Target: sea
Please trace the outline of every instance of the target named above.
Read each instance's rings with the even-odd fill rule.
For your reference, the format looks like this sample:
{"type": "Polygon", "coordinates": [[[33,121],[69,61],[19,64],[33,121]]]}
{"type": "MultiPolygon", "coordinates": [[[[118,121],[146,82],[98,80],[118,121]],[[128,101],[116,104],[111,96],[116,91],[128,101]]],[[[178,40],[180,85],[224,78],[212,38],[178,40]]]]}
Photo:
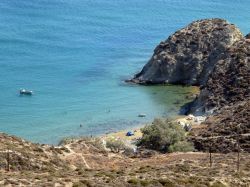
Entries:
{"type": "Polygon", "coordinates": [[[193,87],[173,86],[141,86],[124,83],[125,79],[131,78],[134,74],[139,72],[145,63],[150,59],[157,44],[179,29],[195,20],[207,18],[224,18],[237,25],[245,35],[250,31],[250,0],[245,0],[0,0],[0,131],[6,133],[18,136],[37,143],[57,144],[62,138],[76,136],[94,136],[125,129],[131,129],[146,123],[150,123],[156,117],[167,117],[177,115],[181,106],[187,102],[186,96],[192,94],[193,87]],[[20,96],[18,91],[22,88],[31,90],[35,93],[31,96],[20,96]],[[137,117],[140,113],[147,114],[144,118],[137,117]]]}

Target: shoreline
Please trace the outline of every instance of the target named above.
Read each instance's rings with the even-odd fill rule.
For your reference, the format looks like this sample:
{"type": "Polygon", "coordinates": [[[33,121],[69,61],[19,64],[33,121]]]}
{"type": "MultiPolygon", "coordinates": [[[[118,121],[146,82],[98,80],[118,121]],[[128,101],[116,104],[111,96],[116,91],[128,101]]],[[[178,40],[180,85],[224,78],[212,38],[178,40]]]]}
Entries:
{"type": "MultiPolygon", "coordinates": [[[[103,135],[97,136],[97,138],[99,138],[104,142],[105,142],[110,139],[119,140],[123,141],[126,145],[133,148],[137,146],[135,146],[135,141],[141,138],[143,134],[142,135],[141,129],[148,125],[152,125],[152,121],[151,123],[142,124],[139,126],[128,129],[119,130],[114,132],[106,133],[103,135]],[[129,131],[135,134],[131,136],[126,136],[126,133],[129,132],[129,131]]],[[[178,115],[168,118],[172,121],[174,121],[176,122],[184,128],[185,125],[191,126],[193,128],[198,128],[201,124],[206,118],[205,116],[201,116],[185,115],[178,115]]]]}
{"type": "MultiPolygon", "coordinates": [[[[132,128],[138,128],[143,127],[146,123],[150,123],[156,117],[171,117],[176,115],[180,112],[180,108],[184,103],[188,103],[191,99],[193,95],[199,91],[198,87],[192,86],[184,86],[186,87],[172,85],[174,86],[158,86],[146,87],[140,86],[139,91],[145,93],[147,98],[142,97],[142,101],[136,99],[138,98],[133,99],[133,103],[129,102],[121,112],[119,108],[105,107],[102,112],[89,116],[82,111],[81,119],[79,119],[79,114],[81,110],[74,112],[63,113],[64,116],[56,110],[54,111],[52,115],[47,118],[40,117],[38,118],[30,118],[30,120],[22,120],[22,124],[17,128],[22,128],[20,132],[11,126],[15,126],[15,117],[12,125],[6,122],[3,126],[1,131],[5,133],[20,137],[29,141],[36,143],[53,145],[57,145],[62,139],[93,135],[94,136],[104,136],[107,132],[111,133],[123,130],[128,130],[132,128]],[[141,113],[147,114],[146,118],[140,118],[137,116],[141,113]],[[134,105],[136,102],[141,103],[146,102],[146,105],[142,104],[134,105]],[[31,128],[27,128],[30,126],[25,123],[34,124],[31,128]],[[39,128],[44,133],[39,133],[39,128]],[[111,112],[107,112],[109,108],[111,109],[111,112]],[[60,121],[57,120],[58,116],[60,117],[60,121]],[[82,129],[78,126],[82,124],[82,129]],[[146,108],[141,106],[148,106],[146,108]],[[77,116],[74,118],[71,116],[77,116]],[[10,127],[5,127],[5,125],[10,127]]],[[[131,88],[131,92],[133,93],[134,89],[131,88]]],[[[121,102],[126,104],[126,100],[121,102]]],[[[65,109],[66,112],[69,109],[65,109]]],[[[135,87],[135,92],[137,92],[135,87]]],[[[129,84],[127,84],[128,88],[129,84]]]]}
{"type": "MultiPolygon", "coordinates": [[[[170,118],[168,119],[178,122],[180,125],[185,126],[183,125],[193,123],[190,125],[196,125],[198,124],[194,122],[196,120],[194,119],[192,123],[190,120],[187,120],[188,116],[189,115],[179,114],[175,114],[177,115],[165,116],[155,116],[155,117],[151,122],[138,124],[133,127],[129,128],[126,128],[112,132],[107,132],[103,134],[95,136],[105,141],[110,138],[122,140],[123,141],[130,146],[133,144],[134,140],[135,140],[142,137],[142,134],[141,129],[148,125],[152,124],[153,120],[156,118],[170,118]],[[132,136],[126,136],[126,134],[129,130],[135,134],[132,136]]],[[[185,99],[189,100],[193,97],[199,94],[200,92],[200,88],[197,86],[190,86],[191,89],[192,87],[192,92],[190,92],[190,95],[185,99]]],[[[195,116],[191,115],[192,117],[193,118],[196,118],[195,116]]],[[[197,116],[197,118],[202,118],[201,117],[201,116],[197,116]]],[[[186,105],[188,102],[187,100],[187,102],[186,105]]]]}
{"type": "MultiPolygon", "coordinates": [[[[151,118],[146,120],[146,122],[144,122],[136,123],[130,126],[126,126],[122,127],[123,125],[121,124],[119,129],[113,129],[107,130],[101,133],[95,134],[83,135],[85,134],[78,134],[66,136],[62,136],[62,137],[55,141],[49,142],[44,142],[32,140],[28,138],[18,135],[12,133],[4,132],[0,132],[2,133],[17,137],[33,143],[44,145],[57,146],[59,146],[60,143],[65,140],[70,140],[79,139],[87,137],[94,137],[103,139],[107,139],[108,137],[112,137],[125,140],[126,142],[127,140],[131,141],[132,139],[139,138],[142,136],[140,129],[146,126],[151,124],[155,118],[168,118],[172,120],[184,118],[187,116],[185,115],[181,115],[177,113],[176,114],[172,114],[160,116],[154,116],[151,120],[151,118]],[[131,132],[137,131],[134,136],[129,137],[125,136],[127,131],[133,131],[131,132]]],[[[186,95],[182,97],[186,100],[185,104],[189,102],[195,95],[199,94],[200,91],[198,86],[187,86],[190,87],[190,92],[186,95]]],[[[177,105],[179,105],[178,100],[176,100],[177,105]]],[[[179,109],[179,113],[181,109],[181,107],[180,106],[179,109]]],[[[140,118],[139,116],[138,119],[140,118]]]]}

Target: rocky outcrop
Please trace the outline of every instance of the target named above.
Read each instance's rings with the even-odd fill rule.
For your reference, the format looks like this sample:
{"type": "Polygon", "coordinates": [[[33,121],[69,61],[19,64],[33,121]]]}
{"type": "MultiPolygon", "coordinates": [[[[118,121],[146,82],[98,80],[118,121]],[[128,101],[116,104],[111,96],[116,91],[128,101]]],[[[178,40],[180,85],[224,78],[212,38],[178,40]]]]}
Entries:
{"type": "Polygon", "coordinates": [[[209,77],[207,82],[206,82],[205,86],[201,87],[201,91],[199,96],[193,103],[191,109],[190,108],[191,113],[204,113],[211,111],[212,113],[214,109],[218,109],[224,106],[231,105],[244,100],[249,100],[250,96],[250,39],[244,38],[235,43],[224,52],[223,58],[217,61],[212,73],[209,77]]]}
{"type": "Polygon", "coordinates": [[[226,152],[237,151],[238,147],[237,139],[239,138],[240,148],[246,152],[250,152],[250,39],[247,37],[236,42],[230,47],[226,51],[223,58],[219,60],[216,64],[212,74],[210,75],[206,84],[201,89],[200,95],[194,101],[190,110],[193,113],[202,113],[213,114],[204,122],[205,128],[198,132],[197,136],[193,137],[192,140],[198,150],[206,150],[212,147],[212,151],[217,152],[226,152]]]}
{"type": "Polygon", "coordinates": [[[215,152],[228,152],[237,150],[236,136],[235,133],[240,123],[243,136],[240,136],[240,140],[243,150],[250,152],[250,118],[250,103],[250,34],[243,36],[237,27],[221,19],[206,19],[193,22],[185,28],[178,31],[157,46],[151,59],[144,67],[130,82],[145,84],[169,83],[174,84],[196,85],[200,86],[200,93],[193,102],[187,105],[187,113],[211,116],[202,124],[206,127],[191,138],[198,150],[206,150],[212,146],[215,152]]]}
{"type": "Polygon", "coordinates": [[[152,84],[167,83],[176,84],[199,85],[204,85],[207,81],[208,77],[213,70],[216,63],[219,60],[226,50],[229,47],[236,41],[238,41],[244,37],[235,25],[231,24],[224,20],[220,19],[205,19],[203,20],[199,20],[192,23],[186,27],[176,32],[167,39],[166,41],[162,42],[155,48],[153,56],[140,72],[130,81],[135,83],[144,84],[152,84]]]}
{"type": "Polygon", "coordinates": [[[166,83],[192,85],[199,85],[201,89],[200,95],[190,104],[187,112],[197,114],[212,113],[215,109],[244,100],[249,97],[250,91],[250,33],[244,37],[236,26],[221,19],[204,19],[192,23],[185,28],[178,31],[171,36],[164,42],[162,42],[157,46],[151,59],[137,75],[130,81],[141,84],[149,84],[166,83]]]}

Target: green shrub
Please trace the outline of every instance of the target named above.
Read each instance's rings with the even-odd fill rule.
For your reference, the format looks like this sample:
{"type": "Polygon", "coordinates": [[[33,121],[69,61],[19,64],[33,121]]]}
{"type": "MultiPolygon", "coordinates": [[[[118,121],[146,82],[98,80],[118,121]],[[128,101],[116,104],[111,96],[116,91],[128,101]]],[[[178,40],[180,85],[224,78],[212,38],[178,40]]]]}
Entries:
{"type": "Polygon", "coordinates": [[[224,184],[219,181],[214,182],[211,186],[212,187],[226,187],[224,184]]]}
{"type": "Polygon", "coordinates": [[[185,131],[180,125],[175,122],[171,121],[168,119],[155,119],[152,125],[145,126],[145,127],[141,129],[143,135],[142,137],[137,143],[138,146],[143,146],[143,147],[164,152],[171,152],[176,150],[178,151],[182,151],[182,150],[186,151],[185,145],[188,146],[187,150],[190,150],[191,145],[186,142],[185,131]]]}
{"type": "Polygon", "coordinates": [[[149,186],[151,182],[148,180],[142,180],[140,181],[141,185],[142,186],[149,186]]]}
{"type": "Polygon", "coordinates": [[[127,182],[131,184],[136,185],[140,182],[139,180],[135,178],[132,178],[127,181],[127,182]]]}
{"type": "Polygon", "coordinates": [[[168,179],[163,178],[159,178],[161,179],[158,179],[158,182],[164,186],[171,187],[175,187],[174,183],[168,179]]]}
{"type": "Polygon", "coordinates": [[[82,187],[83,186],[92,187],[93,186],[90,181],[86,180],[80,180],[79,183],[80,181],[80,186],[82,187]]]}
{"type": "Polygon", "coordinates": [[[167,151],[172,152],[185,152],[194,151],[194,148],[192,143],[191,142],[183,141],[178,141],[180,142],[176,142],[175,144],[169,146],[169,150],[167,151]]]}
{"type": "Polygon", "coordinates": [[[70,143],[76,138],[70,137],[67,137],[63,138],[59,141],[58,146],[62,146],[70,143]]]}
{"type": "Polygon", "coordinates": [[[104,149],[104,146],[102,140],[99,138],[90,138],[92,139],[88,142],[91,144],[95,147],[99,149],[100,150],[104,149]]]}
{"type": "Polygon", "coordinates": [[[176,172],[180,173],[181,171],[181,173],[184,172],[189,172],[190,170],[190,166],[186,163],[182,164],[176,164],[176,172]]]}
{"type": "Polygon", "coordinates": [[[124,150],[126,146],[125,145],[123,141],[114,139],[112,138],[111,140],[111,138],[107,140],[106,143],[106,147],[108,148],[113,152],[117,153],[121,150],[124,150]]]}

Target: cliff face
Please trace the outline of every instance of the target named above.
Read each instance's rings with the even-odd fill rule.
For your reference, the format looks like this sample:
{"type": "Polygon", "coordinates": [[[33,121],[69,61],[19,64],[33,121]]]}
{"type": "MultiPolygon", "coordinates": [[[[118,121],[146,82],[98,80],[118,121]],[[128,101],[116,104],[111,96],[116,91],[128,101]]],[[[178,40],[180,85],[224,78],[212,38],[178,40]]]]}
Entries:
{"type": "Polygon", "coordinates": [[[191,109],[191,112],[196,113],[201,113],[206,112],[222,107],[229,105],[233,105],[240,101],[249,100],[250,96],[250,40],[246,37],[236,42],[231,46],[224,52],[223,58],[217,61],[215,66],[204,87],[201,87],[201,92],[197,99],[195,100],[191,109]]]}
{"type": "Polygon", "coordinates": [[[162,42],[155,48],[153,56],[140,72],[130,81],[141,84],[154,84],[163,83],[195,85],[203,85],[207,82],[208,77],[213,70],[216,63],[223,55],[227,48],[231,46],[234,42],[244,38],[237,27],[232,24],[230,24],[226,21],[221,19],[206,19],[193,22],[185,28],[178,31],[168,38],[166,41],[162,42]]]}
{"type": "Polygon", "coordinates": [[[250,39],[247,37],[236,42],[230,47],[227,50],[223,59],[219,60],[216,64],[213,72],[209,77],[205,86],[201,88],[201,92],[197,99],[193,103],[190,111],[193,113],[211,112],[213,114],[203,123],[205,127],[202,131],[198,132],[196,137],[192,138],[195,145],[198,150],[207,150],[210,146],[212,142],[213,146],[213,151],[218,152],[228,152],[237,150],[237,138],[239,138],[240,148],[246,152],[250,152],[250,39]]]}

